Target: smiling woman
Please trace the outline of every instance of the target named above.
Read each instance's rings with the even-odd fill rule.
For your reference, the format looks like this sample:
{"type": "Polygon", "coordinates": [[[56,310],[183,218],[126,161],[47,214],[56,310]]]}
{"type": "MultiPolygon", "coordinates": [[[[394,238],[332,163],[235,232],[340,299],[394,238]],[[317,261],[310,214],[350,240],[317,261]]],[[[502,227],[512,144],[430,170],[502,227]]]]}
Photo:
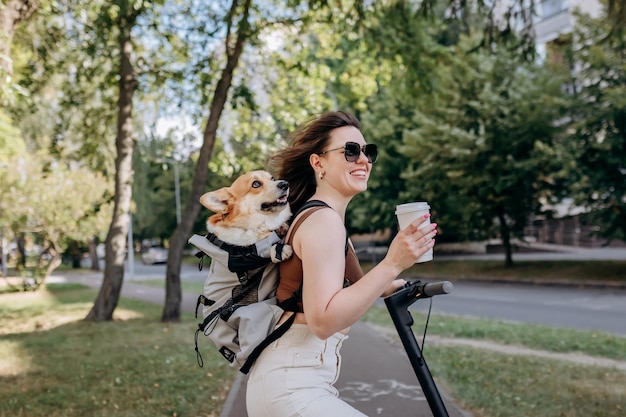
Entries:
{"type": "Polygon", "coordinates": [[[270,158],[270,168],[279,179],[288,181],[291,189],[289,200],[294,217],[285,240],[293,248],[294,256],[280,264],[280,280],[277,292],[278,302],[292,302],[294,309],[284,313],[279,324],[293,317],[294,323],[278,341],[265,349],[252,368],[248,382],[247,407],[249,417],[278,417],[331,415],[365,416],[340,398],[334,384],[338,379],[341,361],[340,350],[352,324],[358,321],[380,296],[391,293],[406,282],[395,279],[405,269],[413,265],[417,259],[434,245],[435,225],[419,230],[418,226],[426,221],[426,217],[419,218],[397,234],[382,262],[364,275],[344,225],[347,206],[354,196],[366,190],[373,163],[377,161],[378,149],[375,144],[367,144],[361,132],[359,120],[348,112],[326,112],[305,124],[292,135],[290,146],[270,158]]]}

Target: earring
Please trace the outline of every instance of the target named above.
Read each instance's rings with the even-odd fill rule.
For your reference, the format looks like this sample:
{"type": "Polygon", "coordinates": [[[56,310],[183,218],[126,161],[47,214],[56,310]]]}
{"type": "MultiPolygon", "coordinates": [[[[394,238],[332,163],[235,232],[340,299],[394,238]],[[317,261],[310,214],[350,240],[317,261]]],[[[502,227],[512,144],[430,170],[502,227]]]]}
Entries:
{"type": "Polygon", "coordinates": [[[325,174],[324,172],[320,172],[319,175],[319,179],[322,180],[325,174]]]}

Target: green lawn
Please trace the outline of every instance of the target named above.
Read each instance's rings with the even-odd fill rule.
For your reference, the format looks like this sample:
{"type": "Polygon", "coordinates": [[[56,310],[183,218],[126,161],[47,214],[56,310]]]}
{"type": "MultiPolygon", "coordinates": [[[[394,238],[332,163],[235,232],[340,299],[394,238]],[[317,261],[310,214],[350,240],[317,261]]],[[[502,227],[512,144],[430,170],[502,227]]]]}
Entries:
{"type": "MultiPolygon", "coordinates": [[[[41,291],[0,294],[0,416],[54,417],[59,416],[218,416],[236,371],[228,366],[205,339],[201,346],[205,365],[202,369],[197,366],[193,342],[196,320],[190,315],[184,315],[180,324],[160,324],[161,307],[145,303],[122,299],[113,322],[95,324],[82,321],[95,299],[95,291],[76,285],[52,285],[41,291]]],[[[478,340],[497,346],[516,346],[556,353],[574,353],[626,362],[626,338],[603,333],[550,328],[542,326],[434,315],[430,319],[425,352],[430,368],[438,383],[476,417],[555,417],[626,416],[626,371],[614,368],[585,365],[563,359],[526,356],[466,346],[429,343],[429,337],[478,340]]],[[[384,307],[373,307],[363,319],[394,335],[390,320],[384,307]]],[[[469,274],[469,265],[462,268],[460,263],[450,263],[447,268],[432,272],[435,279],[445,278],[456,269],[469,274]]],[[[425,317],[415,313],[415,335],[421,336],[425,317]]],[[[484,268],[494,277],[499,269],[492,265],[474,266],[476,270],[484,268]]],[[[201,283],[184,284],[187,291],[201,291],[201,283]]],[[[146,283],[163,287],[163,279],[146,283]]],[[[571,266],[561,264],[559,276],[571,266]]]]}
{"type": "MultiPolygon", "coordinates": [[[[446,315],[432,314],[428,324],[427,337],[435,335],[444,337],[490,341],[495,341],[499,344],[524,347],[558,353],[574,352],[597,357],[608,358],[626,362],[626,337],[620,337],[609,333],[594,331],[585,331],[523,323],[513,323],[494,320],[458,317],[446,315]]],[[[393,329],[393,324],[385,307],[375,306],[370,309],[363,320],[386,328],[393,329]]],[[[426,316],[419,313],[411,312],[414,322],[413,328],[416,337],[422,335],[426,320],[426,316]]]]}
{"type": "Polygon", "coordinates": [[[475,417],[618,417],[626,415],[626,372],[613,369],[581,365],[565,361],[547,359],[539,357],[511,355],[460,346],[428,348],[428,364],[437,381],[456,397],[463,408],[472,411],[475,417]]]}
{"type": "Polygon", "coordinates": [[[457,279],[472,278],[531,281],[536,282],[571,280],[580,281],[612,281],[626,283],[626,261],[514,261],[513,268],[504,268],[504,261],[484,260],[462,260],[456,261],[435,259],[434,261],[416,265],[405,271],[404,275],[415,275],[426,278],[448,278],[457,279]]]}
{"type": "Polygon", "coordinates": [[[218,354],[205,343],[201,346],[205,365],[202,369],[197,366],[193,342],[195,318],[185,315],[180,324],[163,324],[159,322],[161,311],[160,307],[138,301],[122,300],[116,311],[114,321],[96,324],[82,321],[95,298],[95,291],[74,286],[56,286],[46,291],[0,295],[0,315],[2,322],[0,333],[0,416],[54,417],[115,416],[218,416],[235,373],[218,354]]]}

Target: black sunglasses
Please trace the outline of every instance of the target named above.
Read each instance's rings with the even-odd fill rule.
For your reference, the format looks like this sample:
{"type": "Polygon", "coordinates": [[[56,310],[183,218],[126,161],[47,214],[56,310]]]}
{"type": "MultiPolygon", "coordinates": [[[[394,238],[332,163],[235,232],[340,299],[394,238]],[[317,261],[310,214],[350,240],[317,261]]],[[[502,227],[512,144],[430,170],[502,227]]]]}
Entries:
{"type": "Polygon", "coordinates": [[[373,144],[367,144],[361,147],[361,145],[355,142],[346,142],[344,146],[337,148],[332,149],[318,153],[318,155],[322,155],[332,151],[339,150],[344,150],[344,156],[347,162],[356,162],[359,157],[362,151],[366,157],[369,163],[375,163],[378,156],[378,152],[377,145],[373,144]]]}

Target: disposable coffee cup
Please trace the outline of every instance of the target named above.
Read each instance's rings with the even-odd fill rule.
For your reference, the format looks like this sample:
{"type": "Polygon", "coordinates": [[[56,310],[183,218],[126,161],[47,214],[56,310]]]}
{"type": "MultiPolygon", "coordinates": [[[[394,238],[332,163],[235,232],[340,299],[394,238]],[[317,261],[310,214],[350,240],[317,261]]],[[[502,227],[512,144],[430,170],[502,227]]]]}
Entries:
{"type": "MultiPolygon", "coordinates": [[[[396,211],[395,211],[400,229],[404,229],[408,226],[415,220],[422,217],[430,212],[430,206],[425,202],[414,202],[412,203],[407,203],[396,206],[396,211]]],[[[432,260],[433,258],[433,250],[432,248],[419,258],[415,263],[420,263],[432,260]]],[[[429,216],[418,228],[421,229],[427,227],[431,224],[429,216]]]]}

